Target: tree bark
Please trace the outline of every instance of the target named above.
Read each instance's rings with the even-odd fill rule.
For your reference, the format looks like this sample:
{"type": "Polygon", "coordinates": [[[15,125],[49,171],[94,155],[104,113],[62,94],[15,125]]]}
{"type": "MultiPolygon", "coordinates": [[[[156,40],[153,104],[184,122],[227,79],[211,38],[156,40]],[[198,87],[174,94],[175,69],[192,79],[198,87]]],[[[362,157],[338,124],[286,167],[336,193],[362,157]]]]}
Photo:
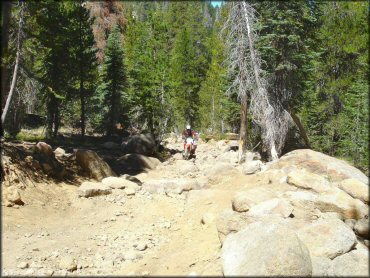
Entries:
{"type": "Polygon", "coordinates": [[[301,136],[305,142],[305,143],[308,148],[312,148],[311,147],[308,136],[299,117],[291,111],[290,110],[290,114],[293,120],[297,126],[299,130],[301,136]]]}
{"type": "Polygon", "coordinates": [[[1,36],[2,40],[1,44],[2,48],[1,59],[2,57],[1,68],[1,98],[2,108],[3,108],[6,100],[7,84],[7,76],[8,78],[7,70],[7,66],[5,62],[5,58],[6,58],[8,52],[9,32],[9,26],[11,15],[11,2],[9,1],[3,1],[2,4],[2,15],[1,36]]]}
{"type": "MultiPolygon", "coordinates": [[[[257,86],[257,90],[258,90],[262,89],[262,85],[259,76],[258,65],[257,67],[256,59],[254,51],[253,42],[252,38],[250,25],[249,20],[247,14],[247,8],[245,3],[243,0],[242,4],[246,21],[247,25],[247,29],[249,44],[250,53],[253,66],[254,74],[257,86]]],[[[271,146],[271,147],[270,151],[272,160],[276,160],[278,158],[278,154],[276,150],[275,143],[276,142],[270,142],[271,146]]]]}
{"type": "MultiPolygon", "coordinates": [[[[82,23],[82,13],[80,16],[79,28],[81,29],[79,31],[80,49],[80,93],[81,109],[80,122],[81,134],[81,138],[84,139],[85,135],[85,99],[84,88],[83,67],[83,52],[82,23]]],[[[83,9],[82,5],[82,1],[80,1],[80,8],[81,14],[83,9]]]]}
{"type": "Polygon", "coordinates": [[[246,94],[242,96],[241,103],[241,119],[240,130],[239,149],[239,163],[241,163],[245,161],[245,156],[247,149],[247,98],[246,94]]]}
{"type": "Polygon", "coordinates": [[[24,21],[23,15],[24,17],[24,4],[25,3],[21,2],[22,7],[20,13],[18,34],[17,41],[17,49],[15,65],[10,89],[3,112],[2,111],[1,122],[3,126],[6,118],[6,117],[10,104],[12,98],[14,93],[17,79],[19,65],[20,61],[22,44],[23,40],[22,37],[23,19],[24,21]]]}

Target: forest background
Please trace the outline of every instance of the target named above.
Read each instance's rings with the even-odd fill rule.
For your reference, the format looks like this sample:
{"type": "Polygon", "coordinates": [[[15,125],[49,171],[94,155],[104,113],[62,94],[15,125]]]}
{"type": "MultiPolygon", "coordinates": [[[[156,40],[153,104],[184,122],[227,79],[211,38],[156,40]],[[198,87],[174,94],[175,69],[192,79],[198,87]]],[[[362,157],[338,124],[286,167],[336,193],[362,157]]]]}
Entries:
{"type": "MultiPolygon", "coordinates": [[[[7,138],[22,138],[22,128],[28,128],[30,115],[38,115],[42,120],[46,138],[56,138],[63,127],[76,127],[80,138],[90,135],[117,136],[119,132],[135,129],[150,133],[159,141],[167,132],[181,132],[187,122],[201,134],[212,134],[220,139],[227,132],[240,132],[241,106],[236,92],[230,89],[234,77],[228,70],[228,49],[223,28],[230,10],[230,2],[214,7],[210,1],[140,1],[136,2],[122,1],[3,1],[1,17],[2,27],[1,99],[3,111],[13,84],[14,90],[2,128],[7,138]],[[15,84],[13,82],[16,64],[18,66],[15,84]]],[[[256,49],[262,58],[261,68],[267,79],[267,89],[300,124],[291,126],[282,154],[297,147],[310,147],[315,150],[344,159],[364,171],[368,171],[368,50],[368,19],[369,1],[307,1],[250,1],[256,10],[258,16],[256,49]]],[[[247,145],[251,149],[261,141],[260,128],[247,113],[247,145]]]]}

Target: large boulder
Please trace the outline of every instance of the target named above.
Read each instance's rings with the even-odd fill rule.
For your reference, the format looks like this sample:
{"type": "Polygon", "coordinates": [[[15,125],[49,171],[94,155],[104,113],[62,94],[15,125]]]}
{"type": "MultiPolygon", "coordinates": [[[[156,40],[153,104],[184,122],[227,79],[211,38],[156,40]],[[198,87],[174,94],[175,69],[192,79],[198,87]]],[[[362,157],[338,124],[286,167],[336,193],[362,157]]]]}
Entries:
{"type": "Polygon", "coordinates": [[[56,155],[53,151],[51,146],[44,142],[39,142],[35,145],[34,149],[33,158],[37,161],[38,161],[44,173],[45,173],[58,179],[62,179],[64,177],[65,171],[65,167],[56,159],[56,155]]]}
{"type": "Polygon", "coordinates": [[[342,181],[339,185],[339,187],[353,197],[367,203],[369,202],[369,188],[368,184],[366,184],[358,180],[359,179],[349,178],[351,179],[346,179],[342,181]]]}
{"type": "Polygon", "coordinates": [[[323,193],[319,195],[315,203],[318,209],[323,212],[337,212],[341,214],[345,219],[359,219],[365,216],[368,212],[368,207],[364,203],[357,199],[352,198],[350,195],[343,191],[338,188],[332,188],[331,190],[323,193]]]}
{"type": "Polygon", "coordinates": [[[369,251],[365,249],[356,249],[337,257],[332,261],[332,265],[329,271],[330,276],[355,277],[353,276],[369,277],[369,251]]]}
{"type": "Polygon", "coordinates": [[[100,145],[103,147],[103,148],[111,150],[115,149],[119,149],[120,147],[120,145],[114,142],[109,141],[107,142],[106,142],[100,145]]]}
{"type": "Polygon", "coordinates": [[[135,135],[129,138],[127,142],[123,142],[121,146],[124,152],[127,153],[134,153],[146,155],[151,155],[154,153],[155,147],[156,146],[154,138],[149,134],[138,134],[140,135],[135,135]]]}
{"type": "Polygon", "coordinates": [[[222,249],[223,272],[225,276],[311,276],[312,272],[312,265],[310,255],[308,250],[304,243],[300,240],[293,230],[286,228],[285,226],[274,223],[262,222],[255,222],[247,226],[242,230],[236,233],[228,235],[224,242],[222,249]]]}
{"type": "Polygon", "coordinates": [[[107,163],[99,157],[97,153],[91,150],[82,150],[80,149],[76,151],[76,160],[77,162],[82,168],[90,177],[100,181],[104,178],[109,176],[113,176],[117,175],[115,174],[107,163]]]}
{"type": "Polygon", "coordinates": [[[216,226],[218,231],[218,235],[221,243],[223,243],[224,240],[228,234],[237,232],[238,231],[242,229],[245,225],[249,223],[248,219],[242,214],[236,212],[231,209],[224,209],[219,215],[216,221],[216,226]]]}
{"type": "Polygon", "coordinates": [[[306,245],[310,251],[311,256],[324,257],[332,259],[351,250],[356,244],[357,240],[355,235],[353,231],[342,221],[338,219],[332,218],[334,219],[320,219],[316,221],[311,224],[304,227],[297,232],[299,237],[306,245]]]}
{"type": "Polygon", "coordinates": [[[108,186],[113,189],[117,189],[134,188],[138,188],[138,187],[137,183],[131,181],[126,179],[125,177],[107,177],[102,180],[102,183],[108,186]]]}
{"type": "Polygon", "coordinates": [[[293,164],[298,168],[307,170],[312,173],[329,177],[331,181],[339,182],[345,179],[354,178],[366,184],[368,183],[368,178],[363,172],[344,161],[309,149],[299,149],[288,153],[283,156],[278,160],[270,165],[270,168],[280,169],[287,168],[285,169],[291,168],[293,164]]]}
{"type": "Polygon", "coordinates": [[[287,178],[287,182],[290,184],[302,189],[305,189],[312,190],[319,193],[328,191],[332,188],[331,187],[330,183],[323,177],[319,175],[308,172],[304,170],[296,170],[289,173],[287,178]]]}
{"type": "Polygon", "coordinates": [[[258,217],[266,215],[275,215],[281,217],[286,218],[290,216],[293,210],[293,208],[288,201],[284,200],[285,199],[273,198],[275,199],[268,200],[251,207],[247,213],[248,216],[254,217],[258,217]]]}
{"type": "Polygon", "coordinates": [[[131,170],[136,171],[140,171],[150,169],[155,169],[161,162],[156,158],[152,157],[148,157],[144,155],[133,153],[131,154],[127,154],[117,159],[117,167],[122,171],[131,170]]]}
{"type": "Polygon", "coordinates": [[[24,205],[24,203],[18,190],[16,186],[11,185],[11,186],[3,188],[3,195],[2,193],[3,200],[3,204],[8,207],[11,207],[15,205],[24,205]]]}
{"type": "Polygon", "coordinates": [[[185,191],[200,189],[200,187],[196,180],[185,178],[174,178],[172,179],[167,179],[151,180],[147,181],[142,184],[142,190],[145,191],[153,193],[165,194],[172,193],[176,194],[180,194],[185,191]]]}
{"type": "Polygon", "coordinates": [[[91,182],[83,182],[79,188],[78,189],[78,196],[81,197],[86,197],[84,198],[91,197],[101,195],[107,195],[111,193],[112,191],[112,189],[107,185],[103,183],[91,182]]]}
{"type": "Polygon", "coordinates": [[[330,271],[332,264],[332,260],[328,258],[324,257],[319,257],[311,256],[312,266],[312,276],[323,277],[330,276],[330,271]]]}
{"type": "Polygon", "coordinates": [[[264,164],[259,160],[255,160],[251,161],[246,161],[243,165],[243,173],[247,175],[253,174],[261,170],[261,166],[264,164]]]}

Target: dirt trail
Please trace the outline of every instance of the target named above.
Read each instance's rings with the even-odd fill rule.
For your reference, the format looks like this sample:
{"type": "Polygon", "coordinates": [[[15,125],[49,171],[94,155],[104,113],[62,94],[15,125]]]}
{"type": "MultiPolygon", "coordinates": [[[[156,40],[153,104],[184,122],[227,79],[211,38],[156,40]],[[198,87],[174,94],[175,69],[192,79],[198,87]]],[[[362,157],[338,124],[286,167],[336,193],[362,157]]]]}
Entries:
{"type": "MultiPolygon", "coordinates": [[[[256,175],[248,176],[237,174],[230,177],[225,176],[217,179],[203,189],[186,192],[180,195],[173,194],[166,195],[152,194],[142,191],[137,192],[135,196],[126,196],[123,190],[114,189],[112,194],[90,198],[78,198],[77,187],[63,183],[57,184],[37,184],[35,188],[26,188],[22,194],[26,206],[17,208],[3,207],[3,232],[2,275],[153,275],[222,275],[220,259],[220,247],[215,221],[219,213],[226,208],[231,207],[231,198],[237,189],[258,184],[259,179],[256,175]],[[71,259],[76,260],[77,270],[70,272],[66,270],[71,259]],[[206,216],[211,220],[205,224],[201,224],[202,216],[206,216]],[[22,262],[29,265],[22,269],[22,262]]],[[[140,176],[145,180],[181,176],[174,160],[172,159],[170,168],[165,165],[140,176]]],[[[207,149],[200,146],[199,153],[207,154],[207,149]]],[[[212,168],[212,159],[205,166],[212,168]]],[[[177,144],[177,148],[181,149],[181,144],[177,144]]]]}

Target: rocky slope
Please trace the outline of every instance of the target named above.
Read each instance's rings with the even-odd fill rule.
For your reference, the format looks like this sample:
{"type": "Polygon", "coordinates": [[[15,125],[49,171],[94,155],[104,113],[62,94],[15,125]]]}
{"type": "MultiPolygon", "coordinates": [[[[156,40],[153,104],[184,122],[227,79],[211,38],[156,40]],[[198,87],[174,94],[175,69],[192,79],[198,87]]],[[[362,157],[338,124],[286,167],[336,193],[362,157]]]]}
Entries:
{"type": "Polygon", "coordinates": [[[92,178],[78,181],[78,187],[62,182],[54,183],[36,182],[32,185],[19,184],[3,187],[3,258],[2,275],[191,275],[259,275],[338,276],[367,275],[369,271],[368,178],[358,170],[342,161],[311,150],[297,150],[289,153],[274,162],[263,163],[257,153],[248,153],[246,162],[240,166],[237,162],[236,144],[232,141],[211,141],[199,144],[196,158],[189,161],[182,160],[181,154],[175,152],[181,150],[181,144],[174,137],[167,140],[167,147],[174,150],[173,157],[162,163],[158,160],[141,154],[127,154],[115,162],[128,172],[134,170],[141,173],[134,175],[120,175],[111,170],[105,163],[93,154],[80,155],[80,159],[92,178]]]}

